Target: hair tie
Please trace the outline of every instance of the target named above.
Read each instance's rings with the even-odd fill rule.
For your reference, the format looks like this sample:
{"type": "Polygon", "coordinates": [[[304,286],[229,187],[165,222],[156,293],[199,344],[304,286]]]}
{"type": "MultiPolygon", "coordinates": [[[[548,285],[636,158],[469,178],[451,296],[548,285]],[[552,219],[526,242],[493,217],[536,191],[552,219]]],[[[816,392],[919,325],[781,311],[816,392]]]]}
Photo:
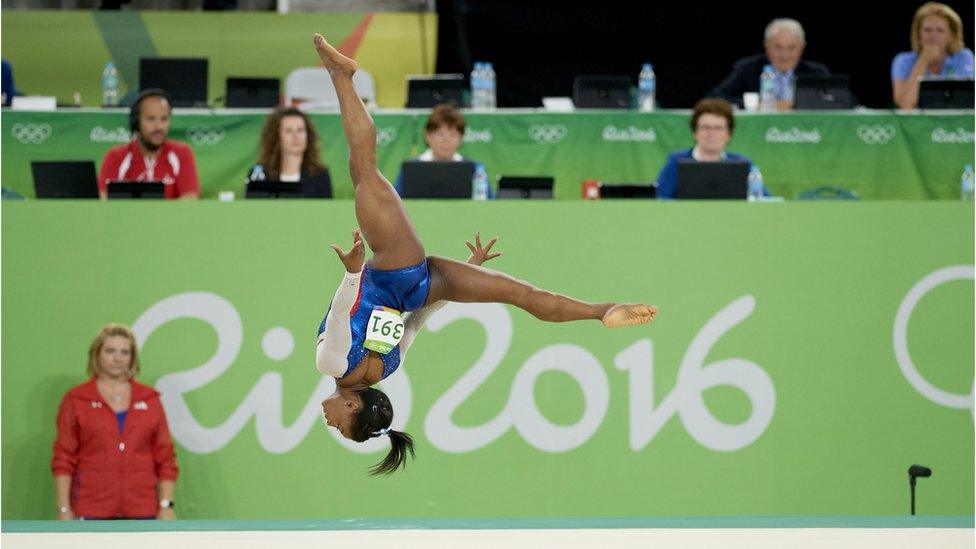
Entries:
{"type": "Polygon", "coordinates": [[[373,404],[372,407],[372,412],[375,413],[378,411],[378,407],[377,404],[373,404]]]}
{"type": "Polygon", "coordinates": [[[373,433],[374,436],[381,436],[385,435],[389,436],[389,429],[387,428],[382,428],[378,431],[373,433]]]}

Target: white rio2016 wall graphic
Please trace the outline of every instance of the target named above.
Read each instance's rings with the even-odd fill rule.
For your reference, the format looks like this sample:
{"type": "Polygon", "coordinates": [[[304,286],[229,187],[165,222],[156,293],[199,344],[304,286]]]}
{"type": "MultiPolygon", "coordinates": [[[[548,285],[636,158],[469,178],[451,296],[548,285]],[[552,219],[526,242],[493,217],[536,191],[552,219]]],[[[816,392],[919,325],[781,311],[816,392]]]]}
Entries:
{"type": "MultiPolygon", "coordinates": [[[[452,422],[452,415],[500,365],[511,344],[513,332],[512,318],[504,306],[493,304],[472,305],[450,304],[428,321],[427,329],[436,333],[456,321],[473,320],[485,330],[486,344],[475,364],[432,404],[424,421],[424,433],[431,444],[445,452],[462,453],[486,447],[513,427],[526,442],[544,452],[566,452],[583,444],[602,426],[611,396],[607,370],[584,346],[563,343],[543,347],[526,360],[513,379],[507,401],[495,417],[482,425],[461,427],[452,422]],[[546,371],[559,371],[573,379],[583,393],[583,416],[573,425],[553,425],[539,410],[532,394],[537,378],[546,371]]],[[[717,341],[753,312],[756,300],[747,294],[719,310],[695,335],[680,364],[675,386],[656,404],[653,397],[653,346],[650,339],[640,339],[615,355],[613,366],[628,374],[630,446],[635,452],[647,446],[664,425],[676,414],[691,437],[704,447],[717,451],[733,451],[749,445],[765,432],[775,411],[776,393],[770,376],[758,365],[744,358],[727,358],[705,365],[706,356],[717,341]],[[728,424],[714,418],[701,397],[708,388],[723,385],[735,387],[750,399],[751,415],[741,424],[728,424]]],[[[160,377],[155,386],[161,391],[175,438],[192,453],[211,453],[227,445],[254,416],[258,442],[267,452],[286,453],[298,445],[321,419],[320,401],[334,390],[333,378],[320,377],[296,421],[285,426],[281,413],[282,379],[278,372],[264,372],[230,416],[217,427],[204,427],[197,421],[182,395],[212,383],[233,365],[242,346],[243,332],[240,315],[232,304],[214,293],[190,292],[171,296],[150,307],[132,326],[142,346],[157,328],[174,320],[187,318],[203,320],[217,332],[217,349],[209,361],[197,367],[160,377]]],[[[942,268],[921,279],[904,297],[895,318],[893,344],[898,365],[908,382],[926,398],[944,407],[972,409],[973,394],[950,394],[929,384],[912,364],[907,345],[907,325],[918,302],[930,291],[948,281],[974,278],[972,265],[942,268]]],[[[396,406],[395,428],[403,429],[414,406],[408,373],[403,368],[379,384],[396,406]]],[[[291,356],[295,343],[289,330],[276,326],[266,332],[261,345],[268,359],[283,360],[291,356]]],[[[384,450],[387,442],[376,439],[363,444],[347,441],[330,429],[335,440],[351,451],[367,453],[384,450]]],[[[311,341],[309,337],[309,379],[317,379],[312,364],[311,341]]]]}
{"type": "MultiPolygon", "coordinates": [[[[495,418],[480,426],[459,427],[451,419],[452,413],[470,397],[501,363],[511,344],[513,329],[510,313],[501,304],[450,304],[429,320],[426,328],[434,333],[459,320],[474,320],[484,329],[487,340],[481,356],[431,407],[424,422],[425,436],[434,446],[446,452],[470,452],[486,446],[514,427],[523,439],[538,450],[561,453],[582,445],[598,430],[606,414],[611,393],[605,367],[586,349],[576,344],[556,344],[539,349],[520,368],[513,381],[507,402],[495,418]],[[584,396],[584,415],[573,425],[557,425],[548,421],[537,408],[533,393],[535,381],[545,371],[561,371],[576,381],[584,396]]],[[[725,359],[709,365],[703,364],[709,350],[722,336],[752,313],[756,302],[752,296],[742,296],[715,314],[696,335],[681,362],[676,386],[656,407],[653,401],[653,357],[651,340],[641,339],[617,354],[613,365],[629,374],[630,444],[633,451],[645,447],[667,421],[676,414],[697,443],[714,450],[729,451],[748,446],[762,434],[771,421],[775,405],[775,391],[768,374],[757,365],[742,358],[725,359]],[[700,393],[716,385],[730,385],[744,392],[751,402],[751,415],[743,424],[725,424],[711,415],[700,393]]],[[[321,419],[320,401],[334,390],[334,379],[321,376],[295,422],[285,426],[281,415],[282,381],[280,372],[264,372],[224,423],[208,428],[197,421],[182,395],[212,383],[233,365],[242,346],[242,320],[233,305],[217,294],[191,292],[172,296],[151,306],[132,326],[142,346],[157,328],[174,320],[188,318],[201,320],[215,328],[218,348],[209,361],[195,368],[161,376],[156,384],[165,405],[174,437],[188,450],[197,453],[213,453],[228,444],[254,416],[258,443],[268,452],[285,453],[297,446],[321,419]]],[[[396,409],[394,428],[404,428],[413,407],[411,386],[407,372],[402,368],[379,385],[391,397],[396,409]]],[[[288,331],[277,326],[266,333],[261,344],[267,356],[276,361],[286,359],[295,345],[288,331]]],[[[363,443],[349,442],[330,429],[332,436],[343,446],[355,452],[383,451],[387,443],[378,439],[363,443]]],[[[310,379],[315,379],[311,349],[309,357],[310,379]]]]}

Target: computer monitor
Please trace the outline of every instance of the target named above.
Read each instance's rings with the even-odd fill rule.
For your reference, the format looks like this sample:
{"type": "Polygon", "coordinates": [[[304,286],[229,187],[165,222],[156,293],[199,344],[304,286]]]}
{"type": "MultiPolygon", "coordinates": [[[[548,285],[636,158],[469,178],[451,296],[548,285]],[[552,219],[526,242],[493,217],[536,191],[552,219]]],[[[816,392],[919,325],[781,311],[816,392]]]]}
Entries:
{"type": "Polygon", "coordinates": [[[600,183],[600,199],[652,199],[656,198],[656,187],[650,184],[628,183],[600,183]]]}
{"type": "Polygon", "coordinates": [[[842,110],[854,108],[857,103],[850,89],[850,80],[849,75],[843,74],[818,75],[801,74],[796,76],[795,103],[795,110],[842,110]]]}
{"type": "Polygon", "coordinates": [[[407,77],[408,83],[408,89],[407,108],[431,108],[441,103],[453,103],[458,107],[467,106],[464,97],[466,88],[463,74],[438,74],[434,75],[419,76],[411,75],[407,77]]]}
{"type": "Polygon", "coordinates": [[[208,77],[208,58],[187,58],[141,57],[140,62],[139,85],[142,90],[150,88],[160,88],[166,91],[171,98],[173,107],[207,107],[208,77]]]}
{"type": "Polygon", "coordinates": [[[287,182],[266,180],[264,181],[251,181],[247,183],[245,191],[245,199],[262,199],[273,198],[294,199],[303,198],[303,184],[300,182],[287,182]]]}
{"type": "Polygon", "coordinates": [[[974,102],[976,98],[974,94],[974,82],[970,80],[922,79],[920,83],[918,107],[924,109],[974,109],[974,102]]]}
{"type": "Polygon", "coordinates": [[[280,80],[276,78],[257,78],[227,77],[226,82],[226,108],[272,108],[278,106],[280,102],[280,80]]]}
{"type": "Polygon", "coordinates": [[[99,198],[94,161],[87,161],[31,161],[31,168],[36,198],[73,199],[84,199],[99,198]]]}
{"type": "Polygon", "coordinates": [[[615,75],[580,75],[575,77],[573,87],[573,102],[576,108],[615,109],[632,109],[631,88],[631,80],[629,76],[615,75]]]}
{"type": "Polygon", "coordinates": [[[472,180],[475,169],[474,161],[430,161],[408,160],[403,162],[401,169],[402,173],[402,198],[447,199],[470,199],[472,195],[472,180]]]}
{"type": "Polygon", "coordinates": [[[107,189],[107,196],[109,200],[118,199],[164,199],[164,183],[160,181],[142,181],[120,180],[113,180],[108,182],[107,189]]]}
{"type": "Polygon", "coordinates": [[[497,197],[500,199],[553,199],[553,190],[554,178],[547,176],[500,176],[498,179],[498,190],[497,197]]]}
{"type": "Polygon", "coordinates": [[[683,199],[745,199],[747,195],[748,183],[749,163],[745,161],[700,162],[693,160],[681,160],[678,164],[678,182],[676,192],[676,198],[683,199]]]}

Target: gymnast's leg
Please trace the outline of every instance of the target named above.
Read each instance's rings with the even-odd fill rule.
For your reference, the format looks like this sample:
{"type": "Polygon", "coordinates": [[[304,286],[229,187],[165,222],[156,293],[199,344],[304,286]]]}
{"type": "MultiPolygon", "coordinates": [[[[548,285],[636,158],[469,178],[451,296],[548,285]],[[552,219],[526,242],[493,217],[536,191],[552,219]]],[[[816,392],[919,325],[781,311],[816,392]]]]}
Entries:
{"type": "Polygon", "coordinates": [[[378,170],[376,161],[375,126],[372,119],[354,88],[352,78],[358,67],[355,61],[341,54],[320,35],[316,33],[314,40],[316,49],[324,65],[329,71],[338,96],[344,129],[350,152],[350,173],[355,191],[356,216],[363,236],[373,253],[368,262],[369,266],[376,269],[398,269],[418,264],[424,260],[425,251],[395,190],[378,170]]]}
{"type": "Polygon", "coordinates": [[[644,324],[654,320],[658,311],[657,306],[640,304],[596,303],[586,302],[538,288],[526,282],[496,271],[438,256],[430,256],[427,263],[431,273],[431,289],[427,300],[428,304],[441,300],[461,302],[494,302],[510,304],[525,310],[540,320],[552,322],[561,322],[590,319],[601,320],[606,327],[615,327],[644,324]]]}

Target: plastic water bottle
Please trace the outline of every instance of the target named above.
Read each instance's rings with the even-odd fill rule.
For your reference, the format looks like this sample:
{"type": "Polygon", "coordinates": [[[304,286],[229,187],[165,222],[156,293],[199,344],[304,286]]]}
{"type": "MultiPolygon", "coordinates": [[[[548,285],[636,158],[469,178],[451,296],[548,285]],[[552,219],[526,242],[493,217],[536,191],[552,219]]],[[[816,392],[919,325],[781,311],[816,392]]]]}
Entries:
{"type": "Polygon", "coordinates": [[[764,187],[762,174],[758,166],[753,165],[750,170],[748,177],[748,188],[747,197],[749,201],[753,202],[762,200],[764,187]]]}
{"type": "Polygon", "coordinates": [[[497,105],[497,96],[496,75],[492,63],[488,62],[483,64],[485,93],[486,101],[486,108],[493,111],[497,105]]]}
{"type": "Polygon", "coordinates": [[[638,110],[641,112],[651,112],[654,108],[656,89],[656,79],[652,64],[646,63],[642,65],[638,81],[638,110]]]}
{"type": "Polygon", "coordinates": [[[482,164],[477,164],[472,183],[472,199],[478,201],[486,201],[488,197],[488,191],[489,187],[488,176],[485,168],[482,164]]]}
{"type": "Polygon", "coordinates": [[[103,101],[103,106],[110,107],[118,106],[119,102],[119,74],[113,62],[109,61],[105,66],[102,75],[103,101]]]}
{"type": "Polygon", "coordinates": [[[974,198],[974,169],[972,164],[967,164],[964,168],[961,178],[961,199],[964,201],[972,201],[974,198]]]}
{"type": "Polygon", "coordinates": [[[759,91],[760,97],[760,112],[776,112],[776,107],[775,72],[772,65],[766,64],[761,74],[759,91]]]}
{"type": "Polygon", "coordinates": [[[481,62],[475,62],[470,76],[471,94],[471,107],[475,110],[483,110],[487,108],[485,82],[485,77],[484,64],[481,62]]]}
{"type": "Polygon", "coordinates": [[[266,175],[263,168],[263,165],[259,164],[255,164],[252,168],[250,173],[247,178],[249,182],[252,181],[262,181],[266,180],[266,175]]]}

